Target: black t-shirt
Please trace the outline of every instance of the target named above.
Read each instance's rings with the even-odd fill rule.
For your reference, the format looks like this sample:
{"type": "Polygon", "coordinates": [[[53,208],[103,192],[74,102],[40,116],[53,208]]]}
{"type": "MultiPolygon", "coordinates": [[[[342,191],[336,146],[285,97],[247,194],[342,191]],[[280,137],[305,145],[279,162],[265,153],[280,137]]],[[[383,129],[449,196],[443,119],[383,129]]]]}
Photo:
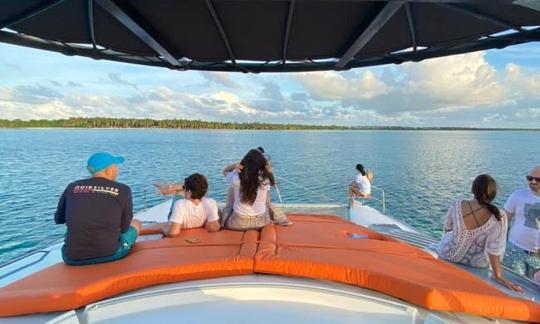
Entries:
{"type": "Polygon", "coordinates": [[[75,260],[102,257],[113,255],[119,247],[120,234],[128,230],[133,216],[132,197],[130,188],[126,185],[102,178],[91,178],[73,182],[69,184],[60,198],[55,216],[55,223],[60,224],[67,223],[67,232],[65,240],[65,253],[71,259],[75,260]]]}

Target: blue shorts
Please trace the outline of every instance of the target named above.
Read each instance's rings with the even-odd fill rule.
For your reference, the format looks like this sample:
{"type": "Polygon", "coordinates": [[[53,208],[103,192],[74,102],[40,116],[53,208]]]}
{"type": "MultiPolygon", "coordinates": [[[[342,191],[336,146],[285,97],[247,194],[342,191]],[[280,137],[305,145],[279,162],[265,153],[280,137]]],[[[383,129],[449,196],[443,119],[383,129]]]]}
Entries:
{"type": "Polygon", "coordinates": [[[506,264],[515,272],[530,279],[533,279],[536,273],[540,271],[540,256],[522,249],[511,242],[508,242],[506,252],[505,264],[506,264]]]}
{"type": "Polygon", "coordinates": [[[75,266],[82,265],[89,265],[94,264],[111,262],[116,260],[121,259],[127,255],[131,249],[136,240],[137,236],[137,232],[136,227],[130,226],[128,230],[120,235],[120,245],[117,251],[113,255],[102,257],[88,259],[74,260],[67,257],[65,253],[65,244],[62,248],[62,256],[63,260],[66,264],[75,266]]]}

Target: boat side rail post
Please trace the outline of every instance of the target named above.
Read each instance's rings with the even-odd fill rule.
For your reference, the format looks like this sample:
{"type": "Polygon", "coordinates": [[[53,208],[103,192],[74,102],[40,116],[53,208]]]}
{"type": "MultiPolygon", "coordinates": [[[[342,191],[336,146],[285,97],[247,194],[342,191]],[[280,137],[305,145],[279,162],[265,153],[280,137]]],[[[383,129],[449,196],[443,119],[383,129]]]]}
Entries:
{"type": "Polygon", "coordinates": [[[383,214],[386,215],[386,199],[387,201],[385,190],[381,187],[373,185],[371,185],[372,191],[372,195],[367,199],[363,199],[364,203],[367,200],[374,200],[380,203],[382,211],[383,214]],[[376,191],[380,197],[373,195],[373,191],[376,191]]]}

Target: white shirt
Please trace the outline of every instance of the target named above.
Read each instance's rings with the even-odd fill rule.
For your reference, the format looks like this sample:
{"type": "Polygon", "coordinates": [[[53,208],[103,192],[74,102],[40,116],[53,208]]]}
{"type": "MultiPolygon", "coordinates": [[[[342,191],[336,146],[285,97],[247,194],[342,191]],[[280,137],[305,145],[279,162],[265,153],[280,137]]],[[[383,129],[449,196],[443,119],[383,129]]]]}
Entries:
{"type": "Polygon", "coordinates": [[[364,195],[370,195],[371,193],[371,185],[369,179],[365,176],[360,173],[358,173],[356,180],[357,183],[359,188],[360,193],[361,193],[364,195]]]}
{"type": "Polygon", "coordinates": [[[525,250],[533,252],[540,248],[540,196],[535,195],[529,188],[515,191],[509,198],[505,204],[504,207],[507,212],[514,214],[513,219],[514,219],[509,234],[509,240],[515,245],[525,250]]]}
{"type": "Polygon", "coordinates": [[[445,232],[440,242],[434,244],[430,244],[430,248],[435,250],[440,258],[454,262],[466,264],[475,267],[485,267],[489,265],[489,261],[488,254],[500,256],[504,255],[506,244],[506,236],[508,225],[507,217],[505,213],[501,211],[502,220],[498,221],[493,214],[486,223],[474,229],[467,229],[461,213],[461,199],[458,199],[453,202],[448,211],[444,225],[445,232]]]}
{"type": "Polygon", "coordinates": [[[233,171],[227,174],[226,179],[229,184],[233,189],[234,195],[234,203],[233,208],[236,213],[240,215],[250,216],[254,216],[259,215],[266,212],[266,207],[268,192],[270,189],[269,183],[261,186],[257,189],[257,196],[253,204],[251,205],[241,202],[240,197],[240,180],[237,171],[233,171]]]}
{"type": "Polygon", "coordinates": [[[176,223],[180,224],[183,229],[202,227],[207,222],[211,222],[219,220],[217,204],[214,199],[203,197],[198,205],[195,205],[190,199],[183,199],[176,201],[173,207],[172,213],[170,221],[176,223]]]}

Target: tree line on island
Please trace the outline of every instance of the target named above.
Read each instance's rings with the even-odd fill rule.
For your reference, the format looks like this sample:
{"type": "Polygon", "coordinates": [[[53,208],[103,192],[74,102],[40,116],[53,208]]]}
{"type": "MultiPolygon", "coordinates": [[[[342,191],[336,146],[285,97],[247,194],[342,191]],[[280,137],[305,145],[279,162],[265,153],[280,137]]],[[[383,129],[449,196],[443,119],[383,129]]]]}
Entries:
{"type": "Polygon", "coordinates": [[[93,118],[76,118],[49,120],[44,119],[34,120],[24,120],[18,119],[10,120],[0,119],[0,128],[152,128],[175,129],[205,129],[228,130],[540,130],[539,129],[486,128],[452,127],[413,127],[391,126],[353,126],[349,127],[345,126],[329,125],[287,124],[248,122],[243,123],[233,122],[221,122],[194,120],[178,119],[165,119],[161,120],[130,118],[111,118],[95,117],[93,118]]]}

